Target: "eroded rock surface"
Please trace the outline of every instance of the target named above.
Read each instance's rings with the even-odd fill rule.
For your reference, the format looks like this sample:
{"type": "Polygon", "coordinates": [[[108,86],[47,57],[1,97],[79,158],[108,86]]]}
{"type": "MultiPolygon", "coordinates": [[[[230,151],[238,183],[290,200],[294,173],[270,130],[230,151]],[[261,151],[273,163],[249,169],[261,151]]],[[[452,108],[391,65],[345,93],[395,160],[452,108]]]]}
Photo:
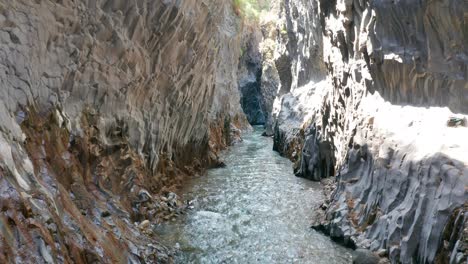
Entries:
{"type": "MultiPolygon", "coordinates": [[[[468,178],[468,145],[464,139],[468,133],[468,128],[463,126],[448,127],[446,122],[456,115],[463,120],[467,114],[468,99],[466,14],[468,6],[462,1],[285,1],[283,13],[286,18],[287,42],[293,44],[295,39],[307,39],[301,32],[317,40],[322,56],[302,57],[302,65],[325,65],[324,81],[317,77],[316,71],[300,74],[297,70],[286,73],[278,69],[282,87],[291,80],[307,80],[313,83],[299,82],[285,94],[278,94],[279,107],[275,119],[275,141],[276,149],[293,160],[298,175],[316,180],[336,175],[336,183],[327,185],[329,191],[334,190],[328,202],[322,206],[323,218],[315,226],[349,245],[367,248],[389,258],[392,263],[463,263],[467,260],[465,227],[468,178]],[[296,30],[301,25],[309,25],[301,30],[296,30]],[[308,23],[300,22],[309,16],[308,23]],[[313,33],[319,30],[318,37],[313,33]]],[[[296,55],[288,52],[289,61],[293,61],[296,55]]]]}
{"type": "Polygon", "coordinates": [[[274,135],[274,149],[293,160],[297,175],[315,180],[336,176],[335,181],[326,180],[327,201],[319,210],[316,227],[349,245],[367,248],[389,258],[392,263],[463,263],[467,261],[467,238],[468,128],[461,122],[448,126],[453,119],[466,120],[468,114],[467,47],[467,2],[462,0],[428,1],[394,0],[287,0],[274,2],[273,12],[260,20],[260,29],[252,29],[247,46],[241,24],[231,1],[195,0],[114,1],[110,0],[49,1],[1,0],[0,6],[0,262],[20,262],[39,263],[68,262],[82,263],[169,262],[168,252],[152,235],[151,226],[183,212],[183,207],[172,192],[185,175],[194,174],[211,165],[221,166],[216,152],[239,139],[241,129],[248,126],[239,102],[243,101],[250,122],[266,124],[266,135],[274,135]],[[241,100],[238,84],[244,92],[241,100]]]}
{"type": "Polygon", "coordinates": [[[237,68],[240,49],[240,20],[234,12],[230,1],[132,1],[68,1],[25,1],[2,0],[0,6],[0,263],[140,263],[169,262],[171,257],[151,233],[151,225],[180,213],[181,205],[167,197],[176,185],[180,184],[184,175],[194,174],[217,161],[216,152],[238,138],[240,130],[248,125],[240,107],[237,85],[237,68]]]}
{"type": "Polygon", "coordinates": [[[259,46],[262,36],[257,26],[245,24],[243,31],[243,42],[241,48],[241,57],[239,63],[239,71],[238,75],[239,79],[240,101],[242,108],[250,124],[255,125],[265,124],[267,118],[269,114],[266,108],[265,97],[261,89],[262,69],[262,55],[259,50],[259,46]]]}

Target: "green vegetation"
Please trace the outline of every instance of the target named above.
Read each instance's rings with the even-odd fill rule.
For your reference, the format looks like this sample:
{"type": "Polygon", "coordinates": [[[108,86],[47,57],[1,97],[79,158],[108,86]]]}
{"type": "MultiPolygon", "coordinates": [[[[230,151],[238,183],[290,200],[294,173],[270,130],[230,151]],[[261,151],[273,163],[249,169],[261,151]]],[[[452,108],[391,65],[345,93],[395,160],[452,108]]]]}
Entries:
{"type": "Polygon", "coordinates": [[[240,52],[240,57],[241,57],[245,54],[246,48],[243,46],[242,45],[240,52]]]}
{"type": "Polygon", "coordinates": [[[284,23],[283,25],[280,32],[282,36],[283,35],[287,35],[288,31],[287,33],[286,25],[284,23]]]}
{"type": "Polygon", "coordinates": [[[259,17],[260,13],[264,10],[269,10],[270,8],[270,1],[272,0],[232,0],[233,2],[233,7],[237,15],[247,20],[257,20],[259,17]]]}

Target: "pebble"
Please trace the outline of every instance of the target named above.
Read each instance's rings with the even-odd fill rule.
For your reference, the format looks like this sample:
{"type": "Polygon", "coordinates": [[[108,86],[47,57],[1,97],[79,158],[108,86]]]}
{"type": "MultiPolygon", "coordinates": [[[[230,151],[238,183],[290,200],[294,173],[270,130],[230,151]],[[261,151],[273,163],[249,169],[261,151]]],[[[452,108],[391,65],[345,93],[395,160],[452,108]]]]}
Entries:
{"type": "Polygon", "coordinates": [[[149,220],[145,220],[141,222],[138,227],[141,229],[145,229],[149,227],[150,226],[150,222],[149,220]]]}

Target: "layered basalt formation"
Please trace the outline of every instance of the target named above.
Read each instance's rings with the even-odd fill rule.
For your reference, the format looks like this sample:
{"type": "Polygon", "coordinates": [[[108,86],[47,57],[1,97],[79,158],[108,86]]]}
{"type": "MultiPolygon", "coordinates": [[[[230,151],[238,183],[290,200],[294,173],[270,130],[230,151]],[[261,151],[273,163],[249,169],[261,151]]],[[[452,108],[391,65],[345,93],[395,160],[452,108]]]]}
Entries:
{"type": "Polygon", "coordinates": [[[252,25],[245,25],[244,31],[243,42],[241,48],[241,55],[239,63],[238,82],[241,96],[240,101],[243,110],[250,124],[255,125],[265,124],[268,114],[265,103],[265,97],[261,89],[262,67],[262,55],[259,50],[259,44],[262,38],[258,28],[252,25]]]}
{"type": "Polygon", "coordinates": [[[218,151],[239,136],[239,130],[248,126],[239,104],[239,93],[237,89],[237,69],[241,43],[240,20],[229,1],[13,1],[0,1],[0,192],[0,262],[5,263],[149,263],[170,261],[167,250],[161,246],[151,231],[151,225],[179,214],[181,206],[172,192],[185,176],[197,173],[211,164],[216,165],[218,151]]]}
{"type": "MultiPolygon", "coordinates": [[[[389,258],[392,263],[465,263],[467,258],[466,236],[467,232],[466,215],[468,176],[468,146],[463,138],[468,134],[468,129],[462,125],[451,127],[449,121],[453,115],[462,121],[468,113],[467,48],[466,16],[468,6],[462,1],[301,1],[286,1],[282,13],[286,19],[285,40],[293,46],[295,41],[308,39],[299,33],[304,32],[311,38],[317,38],[313,33],[319,31],[317,42],[323,55],[299,59],[303,65],[325,65],[324,80],[311,73],[293,71],[284,73],[278,68],[281,80],[311,80],[307,86],[305,81],[292,86],[287,94],[278,96],[276,100],[282,102],[276,117],[275,141],[276,149],[293,160],[297,175],[315,180],[336,176],[325,189],[329,191],[329,200],[318,211],[324,210],[323,218],[316,221],[314,226],[348,245],[367,248],[389,258]]],[[[290,62],[298,57],[293,53],[287,53],[290,62]]],[[[290,85],[282,81],[279,90],[290,85]]]]}
{"type": "Polygon", "coordinates": [[[188,175],[200,173],[205,167],[221,165],[216,153],[238,139],[241,131],[251,124],[266,124],[266,135],[274,135],[274,149],[293,160],[296,175],[318,181],[324,181],[328,199],[317,211],[316,227],[349,246],[367,248],[395,263],[466,263],[467,256],[468,149],[466,119],[468,114],[467,47],[467,2],[462,0],[428,1],[394,0],[272,0],[270,12],[262,13],[255,24],[244,26],[235,0],[162,0],[144,1],[104,0],[52,1],[2,0],[0,4],[0,200],[0,263],[147,263],[171,261],[169,250],[162,246],[152,232],[152,225],[182,213],[184,208],[174,191],[188,175]]]}

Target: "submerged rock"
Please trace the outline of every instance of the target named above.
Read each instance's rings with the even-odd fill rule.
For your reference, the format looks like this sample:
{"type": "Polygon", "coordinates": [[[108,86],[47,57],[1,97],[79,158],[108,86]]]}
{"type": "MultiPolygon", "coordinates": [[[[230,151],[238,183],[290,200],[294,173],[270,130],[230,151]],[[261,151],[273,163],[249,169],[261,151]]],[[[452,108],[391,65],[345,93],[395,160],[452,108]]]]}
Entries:
{"type": "Polygon", "coordinates": [[[223,168],[227,166],[225,162],[221,160],[218,160],[215,165],[216,168],[223,168]]]}

